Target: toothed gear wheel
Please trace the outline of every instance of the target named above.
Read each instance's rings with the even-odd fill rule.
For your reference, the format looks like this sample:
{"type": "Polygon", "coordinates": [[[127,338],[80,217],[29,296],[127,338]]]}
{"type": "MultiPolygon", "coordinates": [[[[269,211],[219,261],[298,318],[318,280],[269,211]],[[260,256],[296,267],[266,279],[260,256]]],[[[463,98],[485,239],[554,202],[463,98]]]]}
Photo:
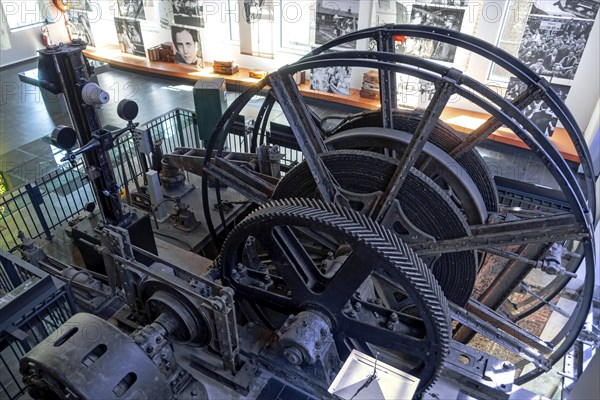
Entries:
{"type": "Polygon", "coordinates": [[[407,245],[391,231],[353,210],[311,199],[285,199],[269,203],[253,213],[234,228],[225,241],[220,256],[224,283],[235,289],[236,296],[249,319],[261,318],[264,324],[277,330],[290,314],[308,310],[318,311],[328,319],[341,361],[345,360],[352,349],[356,349],[412,374],[420,379],[419,393],[429,387],[439,375],[444,358],[448,352],[450,333],[448,305],[442,291],[432,273],[407,245]]]}
{"type": "MultiPolygon", "coordinates": [[[[411,224],[425,234],[430,235],[437,240],[448,239],[467,236],[471,231],[464,216],[453,202],[434,182],[419,171],[413,168],[397,198],[400,206],[411,224]]],[[[352,193],[375,193],[384,191],[396,168],[398,160],[374,153],[357,150],[337,150],[323,154],[322,159],[340,187],[352,193]]],[[[445,297],[456,304],[463,306],[468,302],[476,280],[478,264],[477,254],[473,251],[460,251],[423,259],[431,270],[444,292],[445,297]]],[[[316,184],[307,164],[303,161],[282,178],[273,194],[274,199],[298,197],[315,197],[316,184]]],[[[403,221],[392,221],[383,224],[400,236],[403,221]]]]}

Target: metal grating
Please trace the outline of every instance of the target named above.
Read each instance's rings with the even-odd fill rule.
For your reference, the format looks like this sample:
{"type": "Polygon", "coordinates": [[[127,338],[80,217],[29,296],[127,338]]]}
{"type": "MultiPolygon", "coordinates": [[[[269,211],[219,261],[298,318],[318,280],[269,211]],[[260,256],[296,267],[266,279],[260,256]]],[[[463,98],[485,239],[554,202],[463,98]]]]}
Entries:
{"type": "Polygon", "coordinates": [[[0,388],[0,398],[15,399],[21,396],[25,390],[19,371],[19,361],[24,355],[58,328],[77,312],[69,287],[64,283],[41,270],[9,253],[0,249],[0,322],[0,388]]]}
{"type": "Polygon", "coordinates": [[[571,208],[568,202],[564,197],[562,192],[544,187],[517,181],[502,177],[496,175],[495,179],[499,198],[499,204],[502,206],[512,208],[518,207],[524,210],[531,210],[554,213],[565,212],[570,212],[571,208]]]}

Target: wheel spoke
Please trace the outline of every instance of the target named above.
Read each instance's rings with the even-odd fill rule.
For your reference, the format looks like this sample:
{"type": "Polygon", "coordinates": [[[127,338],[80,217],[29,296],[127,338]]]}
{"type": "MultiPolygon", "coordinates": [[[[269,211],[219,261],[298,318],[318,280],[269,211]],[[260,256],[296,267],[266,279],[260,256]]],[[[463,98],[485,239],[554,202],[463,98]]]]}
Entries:
{"type": "MultiPolygon", "coordinates": [[[[492,115],[481,125],[470,133],[464,142],[463,142],[449,153],[454,159],[460,159],[465,154],[481,143],[484,140],[503,125],[501,121],[496,116],[492,115]]],[[[516,107],[522,110],[535,100],[539,98],[541,94],[541,90],[536,87],[533,88],[529,87],[526,91],[520,94],[513,102],[516,107]]]]}
{"type": "Polygon", "coordinates": [[[393,365],[412,371],[421,380],[420,389],[426,388],[438,374],[442,359],[446,355],[450,334],[446,301],[432,274],[417,256],[389,231],[349,208],[309,199],[279,199],[251,214],[234,228],[228,237],[221,252],[221,263],[223,267],[223,281],[231,286],[241,298],[264,309],[264,315],[276,318],[302,313],[316,313],[319,319],[325,318],[340,352],[340,359],[344,359],[352,348],[364,348],[368,351],[379,352],[393,365]],[[239,266],[249,236],[253,236],[262,253],[268,253],[272,259],[260,259],[267,269],[247,271],[239,266]],[[331,238],[322,243],[319,236],[313,237],[309,234],[313,230],[331,238]],[[322,266],[318,263],[324,252],[333,253],[322,266]],[[256,285],[272,292],[269,296],[262,296],[256,285]],[[260,284],[267,273],[275,270],[267,280],[268,284],[260,284]],[[379,291],[392,291],[387,298],[379,291]],[[272,304],[278,297],[282,298],[279,304],[272,304]],[[246,275],[240,279],[240,268],[246,275]],[[399,311],[398,304],[402,304],[406,307],[399,311]]]}
{"type": "Polygon", "coordinates": [[[208,164],[204,166],[204,171],[208,174],[229,186],[234,187],[237,191],[255,202],[260,203],[266,202],[272,195],[275,187],[275,185],[259,176],[260,174],[254,173],[220,157],[215,160],[215,164],[208,164]]]}
{"type": "Polygon", "coordinates": [[[423,117],[416,129],[411,140],[402,156],[398,165],[383,196],[372,211],[371,214],[378,222],[382,221],[392,205],[404,183],[411,169],[419,157],[441,114],[454,90],[456,82],[456,77],[460,77],[460,71],[455,70],[451,70],[453,77],[443,79],[438,89],[435,93],[424,113],[423,117]]]}
{"type": "Polygon", "coordinates": [[[299,91],[296,84],[291,75],[283,74],[272,74],[270,77],[271,86],[280,104],[286,104],[286,107],[282,107],[284,114],[288,121],[299,146],[314,177],[319,191],[323,199],[329,203],[333,203],[339,197],[336,186],[329,172],[321,160],[319,155],[325,152],[327,148],[321,133],[299,91]]]}
{"type": "Polygon", "coordinates": [[[563,214],[555,216],[500,223],[496,224],[471,226],[471,235],[455,239],[441,240],[435,243],[431,242],[416,244],[411,247],[420,255],[434,254],[481,249],[491,246],[497,246],[510,245],[516,243],[532,243],[555,242],[570,239],[580,239],[590,237],[586,226],[577,222],[572,214],[563,214]]]}
{"type": "Polygon", "coordinates": [[[547,360],[542,356],[541,352],[517,338],[503,333],[499,333],[499,329],[495,326],[474,313],[467,312],[466,310],[452,303],[448,303],[451,309],[451,318],[464,325],[478,333],[494,341],[531,362],[535,364],[539,367],[548,370],[547,360]]]}
{"type": "Polygon", "coordinates": [[[331,279],[322,295],[323,301],[327,304],[331,304],[331,309],[341,309],[358,289],[371,273],[375,264],[370,264],[365,258],[353,253],[344,261],[344,262],[337,272],[335,276],[331,279]]]}
{"type": "Polygon", "coordinates": [[[321,280],[316,266],[296,235],[289,227],[277,226],[272,229],[272,242],[275,246],[275,250],[278,264],[277,267],[278,272],[289,287],[296,298],[304,298],[321,280]]]}
{"type": "Polygon", "coordinates": [[[384,347],[389,350],[398,352],[404,355],[409,355],[423,361],[428,361],[431,349],[428,341],[424,339],[420,339],[387,329],[378,327],[364,323],[360,321],[346,317],[340,320],[340,333],[346,337],[370,344],[371,345],[384,347]]]}
{"type": "MultiPolygon", "coordinates": [[[[397,106],[396,79],[396,73],[387,69],[379,69],[379,77],[380,99],[382,119],[382,127],[387,128],[393,128],[393,111],[397,106]]],[[[387,32],[380,32],[377,36],[377,45],[378,51],[387,52],[394,52],[394,39],[392,35],[387,32]]]]}

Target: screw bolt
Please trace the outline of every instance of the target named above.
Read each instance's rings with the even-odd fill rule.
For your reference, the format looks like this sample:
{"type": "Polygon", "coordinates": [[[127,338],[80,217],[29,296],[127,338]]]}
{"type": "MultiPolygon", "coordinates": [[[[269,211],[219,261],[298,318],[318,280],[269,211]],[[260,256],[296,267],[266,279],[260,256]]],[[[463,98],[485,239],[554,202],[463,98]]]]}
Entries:
{"type": "Polygon", "coordinates": [[[295,365],[299,365],[302,363],[303,359],[302,353],[297,348],[293,347],[287,347],[284,351],[283,353],[288,362],[295,365]]]}

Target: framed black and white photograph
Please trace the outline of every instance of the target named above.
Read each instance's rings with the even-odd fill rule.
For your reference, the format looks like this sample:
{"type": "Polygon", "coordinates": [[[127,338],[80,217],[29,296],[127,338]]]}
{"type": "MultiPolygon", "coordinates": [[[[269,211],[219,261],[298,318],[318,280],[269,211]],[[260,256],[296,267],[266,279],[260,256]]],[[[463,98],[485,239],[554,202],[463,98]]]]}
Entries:
{"type": "Polygon", "coordinates": [[[541,75],[549,75],[564,79],[573,79],[578,68],[580,60],[584,50],[594,21],[590,21],[533,16],[529,16],[518,52],[518,58],[535,72],[541,75]]]}
{"type": "Polygon", "coordinates": [[[393,0],[378,0],[374,2],[375,6],[375,16],[374,25],[378,26],[388,24],[405,24],[410,22],[410,14],[406,5],[399,1],[393,0]]]}
{"type": "Polygon", "coordinates": [[[146,16],[144,8],[144,0],[117,0],[118,3],[120,16],[126,18],[131,18],[141,20],[145,20],[146,16]]]}
{"type": "Polygon", "coordinates": [[[600,7],[600,0],[534,0],[532,3],[531,15],[543,15],[563,17],[587,19],[594,20],[600,7]]]}
{"type": "Polygon", "coordinates": [[[273,1],[257,0],[238,0],[239,14],[239,33],[240,53],[246,55],[265,58],[274,58],[273,36],[274,16],[275,10],[273,1]]]}
{"type": "Polygon", "coordinates": [[[202,47],[200,33],[198,30],[182,26],[171,26],[171,32],[175,53],[175,59],[176,63],[194,66],[201,68],[203,67],[202,47]]]}
{"type": "Polygon", "coordinates": [[[118,38],[121,49],[122,52],[138,56],[145,57],[145,49],[142,36],[140,24],[139,20],[134,20],[117,17],[115,17],[115,24],[118,38]]]}
{"type": "Polygon", "coordinates": [[[344,95],[349,95],[350,91],[351,68],[344,66],[337,66],[335,67],[318,68],[311,70],[311,75],[310,82],[312,90],[344,95]]]}
{"type": "Polygon", "coordinates": [[[68,5],[68,10],[88,11],[92,11],[91,2],[90,0],[67,0],[66,5],[68,5]]]}
{"type": "Polygon", "coordinates": [[[417,90],[419,95],[422,102],[429,102],[433,97],[436,91],[435,83],[422,79],[418,79],[418,83],[417,90]]]}
{"type": "Polygon", "coordinates": [[[87,13],[83,12],[73,12],[70,17],[69,22],[71,30],[71,35],[73,39],[80,39],[86,43],[90,46],[95,46],[95,43],[92,32],[91,27],[87,13]]]}
{"type": "MultiPolygon", "coordinates": [[[[533,102],[523,110],[524,115],[530,119],[546,136],[552,136],[558,122],[558,118],[550,109],[543,100],[537,100],[533,102]]],[[[526,85],[517,78],[511,77],[506,91],[505,98],[514,102],[515,98],[526,90],[526,85]]],[[[569,93],[570,87],[566,85],[554,84],[550,84],[550,87],[556,91],[560,98],[564,101],[569,93]]]]}
{"type": "MultiPolygon", "coordinates": [[[[461,29],[465,11],[464,9],[456,8],[443,8],[426,5],[415,4],[412,8],[411,13],[411,24],[433,26],[458,31],[461,29]]],[[[456,54],[456,46],[428,39],[414,38],[408,38],[405,48],[405,54],[446,62],[453,62],[456,54]]]]}
{"type": "MultiPolygon", "coordinates": [[[[331,1],[317,0],[316,21],[315,43],[321,45],[341,36],[354,32],[358,29],[358,14],[360,1],[353,1],[349,0],[339,1],[331,1]]],[[[341,48],[353,48],[356,46],[355,42],[350,42],[340,46],[341,48]]]]}
{"type": "Polygon", "coordinates": [[[265,21],[274,22],[274,5],[272,1],[258,0],[240,0],[239,2],[241,13],[241,19],[240,17],[242,23],[250,24],[255,23],[261,21],[265,21]]]}
{"type": "Polygon", "coordinates": [[[174,23],[180,25],[184,25],[196,27],[204,27],[204,22],[203,9],[200,0],[172,0],[172,7],[174,23]]]}

